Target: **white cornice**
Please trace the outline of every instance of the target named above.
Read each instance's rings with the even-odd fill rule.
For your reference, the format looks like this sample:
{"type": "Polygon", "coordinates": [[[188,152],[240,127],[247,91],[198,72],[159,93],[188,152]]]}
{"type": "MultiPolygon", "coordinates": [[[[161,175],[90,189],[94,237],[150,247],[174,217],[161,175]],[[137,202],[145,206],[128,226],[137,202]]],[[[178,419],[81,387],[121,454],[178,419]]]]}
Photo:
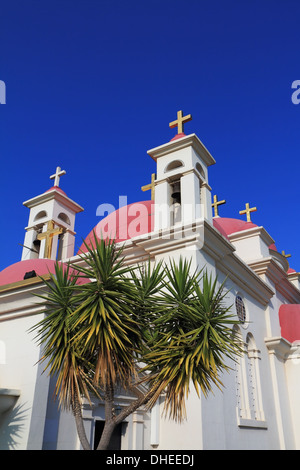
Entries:
{"type": "Polygon", "coordinates": [[[246,264],[235,254],[232,256],[227,256],[222,259],[216,263],[216,267],[219,269],[245,291],[249,293],[253,297],[257,299],[262,305],[267,305],[270,300],[274,295],[274,291],[246,264]]]}
{"type": "Polygon", "coordinates": [[[275,261],[273,257],[269,257],[249,262],[249,266],[253,269],[254,272],[260,276],[265,275],[274,283],[276,290],[282,294],[286,299],[288,301],[292,303],[300,303],[300,291],[296,287],[289,279],[287,274],[281,266],[275,261]]]}
{"type": "Polygon", "coordinates": [[[22,204],[30,209],[33,207],[42,203],[50,201],[54,199],[61,203],[65,206],[72,210],[76,213],[81,212],[84,210],[81,206],[69,198],[69,197],[53,188],[52,190],[46,192],[28,200],[24,202],[22,204]]]}
{"type": "Polygon", "coordinates": [[[23,281],[7,285],[8,286],[1,286],[0,297],[0,322],[22,317],[30,316],[44,312],[43,300],[35,296],[35,294],[44,294],[46,287],[42,280],[38,278],[34,278],[23,281]]]}
{"type": "Polygon", "coordinates": [[[259,235],[262,240],[268,247],[275,242],[274,241],[274,240],[262,226],[257,226],[259,227],[255,227],[228,235],[229,240],[232,242],[238,241],[243,239],[247,239],[253,237],[255,237],[259,235]]]}
{"type": "Polygon", "coordinates": [[[197,134],[191,134],[175,140],[174,140],[162,145],[147,151],[148,155],[156,161],[158,158],[168,154],[175,151],[191,146],[198,154],[203,159],[204,163],[208,166],[215,164],[215,160],[210,153],[196,135],[197,134]]]}

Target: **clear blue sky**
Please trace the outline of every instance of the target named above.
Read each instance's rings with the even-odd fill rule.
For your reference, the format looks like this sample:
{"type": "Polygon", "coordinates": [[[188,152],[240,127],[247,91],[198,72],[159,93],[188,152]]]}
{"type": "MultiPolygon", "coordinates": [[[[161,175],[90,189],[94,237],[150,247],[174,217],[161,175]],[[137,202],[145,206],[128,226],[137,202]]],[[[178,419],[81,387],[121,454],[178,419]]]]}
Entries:
{"type": "Polygon", "coordinates": [[[217,164],[210,168],[209,180],[213,193],[228,202],[220,208],[220,216],[242,218],[239,214],[247,202],[259,209],[252,216],[253,222],[264,227],[275,240],[278,250],[293,254],[289,265],[300,272],[299,228],[300,106],[292,103],[292,82],[300,78],[300,26],[300,2],[296,0],[214,0],[0,0],[0,79],[6,83],[6,105],[0,105],[1,211],[1,246],[0,269],[19,260],[29,213],[22,203],[50,188],[50,176],[58,165],[68,172],[61,180],[61,186],[71,198],[86,209],[76,217],[77,246],[97,223],[96,208],[102,203],[118,204],[118,195],[127,195],[128,203],[149,198],[151,193],[142,193],[139,187],[149,182],[155,167],[146,150],[168,142],[174,134],[167,124],[176,118],[177,110],[192,114],[193,120],[185,126],[186,133],[196,133],[215,158],[217,164]]]}

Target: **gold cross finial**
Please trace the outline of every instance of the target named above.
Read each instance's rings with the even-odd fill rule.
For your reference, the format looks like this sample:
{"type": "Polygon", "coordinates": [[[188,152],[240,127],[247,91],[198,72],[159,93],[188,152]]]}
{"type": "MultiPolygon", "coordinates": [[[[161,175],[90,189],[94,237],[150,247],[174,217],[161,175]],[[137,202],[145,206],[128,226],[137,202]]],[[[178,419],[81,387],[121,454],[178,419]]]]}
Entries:
{"type": "Polygon", "coordinates": [[[192,120],[192,115],[190,114],[186,116],[183,116],[183,112],[182,111],[178,111],[177,114],[177,120],[171,122],[169,125],[170,128],[178,127],[177,133],[180,134],[184,132],[183,129],[183,127],[184,123],[192,120]]]}
{"type": "Polygon", "coordinates": [[[154,172],[151,176],[151,183],[147,185],[141,187],[141,190],[145,192],[151,189],[151,200],[155,201],[154,200],[155,192],[155,174],[154,172]]]}
{"type": "Polygon", "coordinates": [[[282,251],[282,255],[286,258],[292,257],[291,256],[291,254],[285,254],[285,251],[282,251]]]}
{"type": "Polygon", "coordinates": [[[251,220],[250,213],[258,210],[257,209],[256,207],[250,208],[249,203],[246,203],[246,209],[242,211],[239,212],[240,215],[245,214],[247,215],[247,222],[251,222],[251,220]]]}
{"type": "Polygon", "coordinates": [[[218,206],[226,203],[226,200],[224,200],[218,201],[217,196],[218,195],[214,195],[213,197],[213,201],[212,206],[214,209],[214,217],[218,217],[219,216],[218,211],[218,206]]]}
{"type": "Polygon", "coordinates": [[[59,183],[60,179],[61,176],[66,174],[66,171],[60,169],[62,168],[58,167],[57,166],[55,174],[51,175],[50,178],[50,179],[54,179],[54,186],[55,186],[59,187],[59,183]]]}
{"type": "Polygon", "coordinates": [[[47,224],[47,230],[37,235],[37,239],[40,240],[45,239],[45,243],[44,258],[46,258],[51,259],[51,255],[53,240],[53,236],[61,234],[64,230],[61,228],[54,228],[54,223],[51,219],[47,224]]]}

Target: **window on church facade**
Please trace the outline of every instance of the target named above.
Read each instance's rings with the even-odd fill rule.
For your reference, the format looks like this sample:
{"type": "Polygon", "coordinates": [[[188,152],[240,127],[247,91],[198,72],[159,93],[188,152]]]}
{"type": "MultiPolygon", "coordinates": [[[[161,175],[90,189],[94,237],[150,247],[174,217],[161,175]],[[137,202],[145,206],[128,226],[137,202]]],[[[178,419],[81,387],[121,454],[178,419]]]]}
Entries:
{"type": "Polygon", "coordinates": [[[250,418],[249,399],[247,381],[246,345],[243,340],[243,339],[241,334],[239,330],[237,336],[241,347],[244,352],[238,359],[235,364],[235,370],[236,390],[237,410],[238,418],[245,419],[250,418]]]}
{"type": "Polygon", "coordinates": [[[262,396],[260,376],[259,366],[260,360],[260,352],[257,348],[253,337],[250,333],[247,336],[248,366],[248,371],[250,394],[250,406],[251,418],[257,420],[265,420],[263,409],[262,396]]]}
{"type": "Polygon", "coordinates": [[[240,295],[237,295],[235,301],[236,312],[240,322],[243,323],[245,323],[246,319],[246,311],[243,299],[242,298],[240,295]]]}
{"type": "Polygon", "coordinates": [[[183,162],[179,160],[175,160],[175,161],[170,162],[165,169],[164,172],[168,172],[173,170],[184,166],[184,164],[183,162]]]}
{"type": "Polygon", "coordinates": [[[47,217],[47,212],[43,210],[44,211],[41,211],[35,216],[34,221],[36,221],[42,218],[47,217]]]}
{"type": "Polygon", "coordinates": [[[241,346],[244,352],[238,359],[235,365],[236,396],[237,416],[239,426],[257,427],[259,421],[259,427],[266,427],[263,425],[265,418],[263,408],[259,366],[260,358],[260,352],[257,348],[253,337],[251,333],[248,333],[246,341],[244,341],[240,330],[238,330],[238,337],[241,346]]]}

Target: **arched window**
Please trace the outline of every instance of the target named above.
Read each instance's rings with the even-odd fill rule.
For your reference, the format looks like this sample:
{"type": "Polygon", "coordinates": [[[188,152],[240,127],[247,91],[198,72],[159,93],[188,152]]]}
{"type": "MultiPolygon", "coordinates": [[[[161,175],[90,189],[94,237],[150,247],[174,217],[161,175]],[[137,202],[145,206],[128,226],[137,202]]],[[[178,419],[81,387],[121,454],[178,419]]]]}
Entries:
{"type": "Polygon", "coordinates": [[[247,345],[244,343],[241,332],[238,328],[235,328],[236,337],[240,344],[241,349],[244,350],[244,354],[241,354],[237,359],[235,363],[235,376],[236,388],[237,410],[237,415],[239,419],[250,419],[249,398],[247,382],[247,370],[246,351],[247,345]]]}
{"type": "Polygon", "coordinates": [[[60,213],[58,216],[59,219],[63,221],[67,224],[70,225],[70,220],[68,216],[66,216],[68,215],[64,213],[60,213]]]}
{"type": "Polygon", "coordinates": [[[248,375],[249,379],[250,401],[250,406],[251,418],[257,420],[265,420],[263,409],[262,396],[260,376],[259,368],[260,358],[260,352],[257,348],[253,337],[251,333],[248,333],[246,341],[247,342],[248,362],[248,375]]]}
{"type": "Polygon", "coordinates": [[[202,177],[204,180],[205,178],[205,174],[203,169],[199,162],[197,162],[196,165],[196,169],[202,177]]]}
{"type": "Polygon", "coordinates": [[[236,398],[238,425],[242,427],[254,427],[265,428],[267,427],[263,409],[262,394],[259,368],[260,356],[260,352],[257,348],[252,334],[248,333],[245,342],[243,339],[241,330],[237,327],[235,327],[235,334],[241,348],[244,352],[238,356],[235,366],[236,398]]]}
{"type": "Polygon", "coordinates": [[[242,297],[239,293],[238,295],[236,295],[235,303],[236,311],[239,320],[243,325],[246,321],[246,310],[244,302],[242,297]]]}
{"type": "Polygon", "coordinates": [[[34,221],[36,221],[47,216],[47,212],[44,210],[41,211],[35,216],[34,221]]]}
{"type": "Polygon", "coordinates": [[[165,169],[164,172],[167,172],[184,166],[184,164],[183,162],[179,160],[175,160],[175,161],[170,162],[165,169]]]}

